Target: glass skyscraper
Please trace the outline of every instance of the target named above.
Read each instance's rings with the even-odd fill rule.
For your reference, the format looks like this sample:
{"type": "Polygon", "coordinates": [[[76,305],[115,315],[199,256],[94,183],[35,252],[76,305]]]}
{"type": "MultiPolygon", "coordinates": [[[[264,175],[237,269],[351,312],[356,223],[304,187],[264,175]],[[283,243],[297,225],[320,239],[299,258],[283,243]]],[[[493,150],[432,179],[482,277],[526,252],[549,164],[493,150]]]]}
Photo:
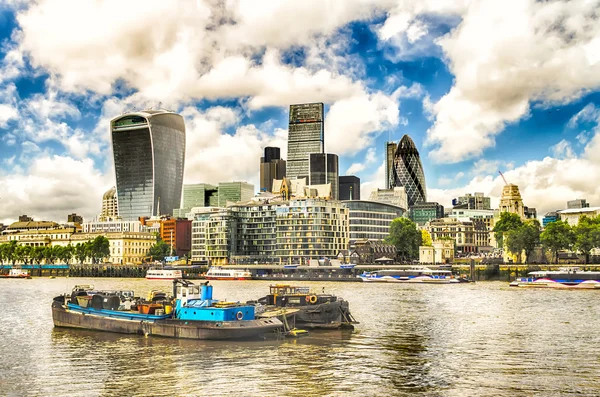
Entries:
{"type": "Polygon", "coordinates": [[[331,198],[337,200],[339,197],[339,180],[338,157],[336,154],[317,153],[311,153],[309,156],[309,173],[308,171],[309,178],[308,185],[316,185],[331,184],[331,198]]]}
{"type": "Polygon", "coordinates": [[[140,217],[149,217],[164,214],[172,214],[173,209],[180,207],[185,157],[185,127],[183,117],[167,110],[146,110],[121,115],[111,120],[110,124],[116,179],[116,185],[119,214],[124,221],[136,220],[140,217]]]}
{"type": "Polygon", "coordinates": [[[288,150],[286,168],[286,176],[291,179],[304,177],[308,179],[309,175],[309,155],[312,153],[324,153],[324,131],[323,118],[324,108],[323,103],[311,103],[309,104],[290,105],[288,143],[288,150]]]}
{"type": "Polygon", "coordinates": [[[406,191],[409,206],[413,206],[416,203],[427,201],[426,194],[426,183],[422,165],[418,151],[413,141],[408,135],[404,135],[398,144],[394,158],[394,166],[393,171],[394,187],[404,187],[406,191]]]}

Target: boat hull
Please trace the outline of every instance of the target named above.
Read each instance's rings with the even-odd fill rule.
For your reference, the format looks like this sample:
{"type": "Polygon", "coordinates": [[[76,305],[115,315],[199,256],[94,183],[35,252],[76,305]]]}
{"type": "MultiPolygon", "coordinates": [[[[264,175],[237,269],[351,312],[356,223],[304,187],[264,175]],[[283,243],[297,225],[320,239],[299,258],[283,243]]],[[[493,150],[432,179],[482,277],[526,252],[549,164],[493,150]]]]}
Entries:
{"type": "Polygon", "coordinates": [[[588,280],[576,283],[574,282],[561,282],[549,279],[539,279],[532,281],[528,281],[518,280],[514,281],[509,284],[511,287],[532,288],[541,288],[564,289],[591,289],[600,290],[600,282],[593,280],[588,280]]]}
{"type": "Polygon", "coordinates": [[[54,301],[52,305],[53,322],[55,327],[77,328],[82,329],[125,334],[134,334],[174,338],[206,340],[219,340],[242,339],[247,340],[260,338],[264,335],[283,328],[282,322],[276,318],[241,321],[224,321],[220,322],[208,321],[185,321],[174,319],[168,319],[146,320],[108,317],[100,314],[89,314],[72,310],[60,302],[54,301]]]}
{"type": "Polygon", "coordinates": [[[229,280],[231,281],[236,280],[234,281],[241,280],[252,280],[252,277],[223,277],[209,276],[205,276],[205,279],[208,280],[229,280]]]}
{"type": "Polygon", "coordinates": [[[404,278],[403,277],[397,278],[391,276],[371,277],[365,277],[359,276],[360,279],[365,282],[376,282],[399,283],[415,283],[438,284],[453,284],[460,283],[460,280],[456,279],[440,279],[428,277],[424,277],[404,278]]]}
{"type": "Polygon", "coordinates": [[[284,307],[272,305],[266,305],[266,311],[288,308],[294,310],[295,323],[296,327],[312,329],[338,329],[343,328],[354,329],[353,323],[356,323],[350,314],[348,301],[340,300],[337,301],[313,305],[301,306],[286,306],[284,307]]]}

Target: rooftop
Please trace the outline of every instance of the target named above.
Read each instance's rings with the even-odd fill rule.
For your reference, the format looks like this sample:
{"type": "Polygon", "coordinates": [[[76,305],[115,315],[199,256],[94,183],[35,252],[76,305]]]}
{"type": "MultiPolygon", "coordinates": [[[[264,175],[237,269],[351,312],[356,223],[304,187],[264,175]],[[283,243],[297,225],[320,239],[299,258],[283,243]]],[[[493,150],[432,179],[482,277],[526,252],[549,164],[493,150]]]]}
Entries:
{"type": "Polygon", "coordinates": [[[560,214],[571,214],[578,213],[591,212],[595,212],[600,211],[600,207],[587,207],[585,208],[578,208],[568,209],[557,211],[560,214]]]}

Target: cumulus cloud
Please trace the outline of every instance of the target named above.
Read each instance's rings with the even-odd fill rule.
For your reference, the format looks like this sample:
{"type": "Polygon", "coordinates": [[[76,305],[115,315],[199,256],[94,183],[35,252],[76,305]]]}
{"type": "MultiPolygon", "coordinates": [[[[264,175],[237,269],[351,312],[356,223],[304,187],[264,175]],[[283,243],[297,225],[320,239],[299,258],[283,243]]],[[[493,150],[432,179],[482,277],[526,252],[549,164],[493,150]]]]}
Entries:
{"type": "Polygon", "coordinates": [[[102,193],[112,184],[101,173],[94,168],[94,164],[90,159],[78,160],[65,156],[36,156],[27,169],[20,171],[13,170],[10,174],[0,175],[0,220],[5,223],[13,222],[18,214],[27,214],[37,220],[53,220],[66,222],[68,213],[76,212],[87,220],[91,220],[100,212],[102,193]]]}
{"type": "Polygon", "coordinates": [[[431,107],[436,123],[428,130],[428,144],[437,147],[429,153],[436,162],[457,162],[482,154],[485,149],[495,145],[495,137],[508,124],[528,116],[532,102],[550,105],[567,103],[600,86],[600,63],[597,58],[600,44],[600,28],[596,15],[599,3],[595,1],[572,1],[536,2],[532,0],[513,0],[501,2],[474,2],[464,11],[460,25],[449,34],[438,41],[446,56],[450,70],[455,76],[454,85],[448,93],[431,107]]]}
{"type": "Polygon", "coordinates": [[[377,160],[375,148],[370,148],[368,149],[363,162],[357,163],[353,163],[346,171],[345,175],[354,175],[364,170],[368,165],[373,164],[377,160]]]}
{"type": "Polygon", "coordinates": [[[184,178],[186,183],[214,183],[229,181],[245,181],[253,184],[258,192],[259,185],[259,161],[265,146],[272,146],[281,147],[284,159],[287,148],[287,130],[276,129],[273,134],[262,131],[252,124],[238,126],[239,114],[234,110],[223,107],[214,107],[203,111],[190,107],[183,109],[182,115],[186,118],[186,168],[184,178]],[[231,127],[236,129],[232,135],[224,130],[231,127]]]}

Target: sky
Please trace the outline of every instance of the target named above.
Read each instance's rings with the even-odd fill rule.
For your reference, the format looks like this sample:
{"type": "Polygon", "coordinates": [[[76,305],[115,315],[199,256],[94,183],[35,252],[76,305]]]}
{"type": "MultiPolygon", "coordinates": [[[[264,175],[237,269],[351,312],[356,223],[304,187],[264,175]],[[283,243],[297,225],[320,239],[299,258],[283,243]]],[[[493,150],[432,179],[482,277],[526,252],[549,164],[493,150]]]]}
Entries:
{"type": "Polygon", "coordinates": [[[372,189],[384,187],[384,143],[389,140],[397,141],[408,133],[419,148],[427,183],[428,200],[449,206],[455,196],[482,191],[497,205],[504,182],[497,171],[502,171],[507,181],[519,185],[525,205],[537,208],[539,214],[567,207],[565,201],[583,197],[593,206],[600,202],[600,0],[554,1],[512,0],[496,1],[442,0],[164,1],[122,1],[0,0],[0,222],[10,223],[24,213],[37,219],[65,222],[69,213],[76,213],[91,221],[100,212],[102,194],[115,184],[108,120],[127,111],[161,107],[178,112],[185,117],[187,140],[184,183],[247,181],[259,188],[259,160],[265,146],[278,146],[286,159],[289,104],[313,102],[325,103],[325,151],[340,155],[340,174],[360,176],[362,199],[366,199],[372,189]]]}

